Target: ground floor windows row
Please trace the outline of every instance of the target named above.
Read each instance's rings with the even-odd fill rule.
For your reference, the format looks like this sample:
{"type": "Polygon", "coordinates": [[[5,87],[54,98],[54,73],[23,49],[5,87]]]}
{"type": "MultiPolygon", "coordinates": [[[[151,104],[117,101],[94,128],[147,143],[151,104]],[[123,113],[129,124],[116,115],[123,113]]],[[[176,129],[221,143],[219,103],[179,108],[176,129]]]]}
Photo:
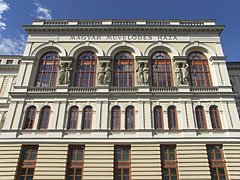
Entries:
{"type": "MultiPolygon", "coordinates": [[[[93,150],[90,150],[86,155],[85,145],[69,145],[68,148],[65,179],[70,180],[82,180],[84,175],[84,170],[85,158],[91,154],[93,150]]],[[[132,160],[132,149],[131,145],[115,145],[113,151],[114,149],[113,157],[114,159],[112,168],[114,180],[131,180],[132,162],[134,158],[132,160]]],[[[159,168],[159,172],[161,171],[161,175],[163,180],[179,180],[178,156],[177,149],[178,147],[174,144],[169,144],[167,145],[160,145],[160,150],[159,154],[161,170],[159,168]]],[[[22,148],[18,167],[17,176],[16,180],[33,180],[35,173],[36,169],[39,150],[39,145],[23,145],[22,148]]],[[[224,157],[222,145],[220,144],[216,144],[214,145],[206,145],[206,147],[211,177],[211,179],[216,180],[228,180],[228,176],[224,157]]],[[[92,163],[94,159],[90,158],[92,163]]],[[[133,151],[133,155],[135,154],[133,151]]]]}

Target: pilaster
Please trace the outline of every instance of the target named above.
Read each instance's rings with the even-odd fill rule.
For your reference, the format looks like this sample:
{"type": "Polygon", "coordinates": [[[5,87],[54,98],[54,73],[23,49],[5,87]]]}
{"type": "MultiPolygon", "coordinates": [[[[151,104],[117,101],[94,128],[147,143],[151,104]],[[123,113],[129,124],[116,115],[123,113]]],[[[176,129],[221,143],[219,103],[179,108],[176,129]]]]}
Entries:
{"type": "Polygon", "coordinates": [[[11,103],[10,103],[8,112],[3,128],[3,130],[10,130],[11,126],[12,125],[15,114],[15,113],[17,106],[18,103],[15,101],[11,101],[11,103]]]}

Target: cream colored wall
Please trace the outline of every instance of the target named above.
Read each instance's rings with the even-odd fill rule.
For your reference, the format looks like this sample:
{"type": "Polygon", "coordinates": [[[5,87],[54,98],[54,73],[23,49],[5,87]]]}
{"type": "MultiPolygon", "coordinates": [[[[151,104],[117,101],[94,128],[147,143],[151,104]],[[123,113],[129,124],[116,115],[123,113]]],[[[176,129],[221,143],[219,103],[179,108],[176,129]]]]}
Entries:
{"type": "Polygon", "coordinates": [[[223,147],[224,158],[226,163],[228,174],[230,180],[239,180],[240,178],[240,144],[224,144],[223,147]]]}
{"type": "Polygon", "coordinates": [[[177,158],[179,174],[179,179],[184,180],[190,180],[194,179],[196,180],[200,179],[202,180],[206,179],[207,180],[211,179],[210,173],[210,169],[209,167],[207,153],[206,144],[177,144],[176,151],[177,149],[177,158]]]}
{"type": "Polygon", "coordinates": [[[3,180],[15,180],[16,172],[17,172],[17,168],[19,164],[19,160],[21,147],[21,144],[0,144],[0,179],[3,180]]]}
{"type": "Polygon", "coordinates": [[[52,143],[50,144],[39,144],[37,157],[35,171],[34,176],[34,180],[64,180],[65,178],[66,167],[67,159],[68,145],[66,144],[56,144],[52,143]]]}

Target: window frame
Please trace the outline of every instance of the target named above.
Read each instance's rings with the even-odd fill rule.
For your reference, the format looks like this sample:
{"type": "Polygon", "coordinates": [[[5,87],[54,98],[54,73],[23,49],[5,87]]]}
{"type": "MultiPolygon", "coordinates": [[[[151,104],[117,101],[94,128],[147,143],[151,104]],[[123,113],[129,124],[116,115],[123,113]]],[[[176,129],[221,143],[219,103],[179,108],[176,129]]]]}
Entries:
{"type": "MultiPolygon", "coordinates": [[[[48,128],[49,123],[51,112],[51,107],[50,106],[44,106],[44,107],[43,106],[41,110],[39,122],[38,129],[43,130],[49,129],[48,128]],[[47,111],[44,113],[49,112],[47,120],[47,127],[45,128],[41,128],[42,123],[43,113],[44,108],[46,108],[48,107],[49,109],[49,111],[47,111]]],[[[44,124],[46,124],[46,120],[45,122],[46,118],[43,123],[44,124]]]]}
{"type": "Polygon", "coordinates": [[[111,129],[114,130],[120,130],[121,128],[121,107],[119,106],[113,106],[111,112],[111,129]],[[119,112],[119,116],[118,123],[117,122],[115,119],[115,124],[114,121],[113,122],[115,116],[113,115],[117,112],[119,112]],[[114,108],[119,108],[118,111],[114,111],[113,112],[114,108]],[[119,124],[119,128],[116,128],[118,126],[116,125],[119,124]],[[114,128],[115,125],[116,127],[114,128]]]}
{"type": "MultiPolygon", "coordinates": [[[[38,64],[38,68],[35,81],[35,86],[40,87],[55,87],[58,77],[58,65],[60,64],[61,59],[59,53],[54,51],[48,51],[41,56],[38,64]],[[42,58],[48,54],[52,54],[55,53],[58,58],[55,59],[55,57],[52,62],[53,63],[47,63],[47,57],[45,60],[42,58]],[[40,72],[40,68],[42,64],[44,64],[43,67],[47,65],[45,64],[49,64],[49,66],[52,65],[53,66],[50,72],[44,70],[43,72],[40,72]],[[50,74],[50,77],[48,82],[47,85],[42,85],[43,81],[44,74],[50,74]],[[38,84],[39,74],[41,74],[40,78],[39,85],[38,84]],[[56,69],[56,71],[53,70],[54,66],[57,66],[56,69]],[[55,79],[51,78],[53,77],[53,74],[55,74],[55,79]],[[52,84],[53,81],[53,86],[52,84]]],[[[49,68],[48,66],[48,70],[49,68]]]]}
{"type": "Polygon", "coordinates": [[[153,53],[151,57],[151,65],[152,81],[152,86],[155,87],[172,87],[173,85],[173,81],[172,66],[171,59],[168,53],[167,53],[163,51],[157,51],[153,53]],[[157,53],[161,53],[165,54],[168,58],[169,59],[153,59],[153,56],[157,54],[157,53]],[[165,65],[165,71],[154,71],[153,65],[165,65]],[[166,86],[160,86],[160,82],[159,77],[160,74],[164,74],[165,80],[162,82],[166,82],[166,86]],[[171,83],[169,86],[168,80],[167,82],[168,73],[170,73],[170,83],[171,83]],[[157,83],[155,86],[154,79],[154,75],[156,72],[156,83],[157,83]],[[166,66],[169,65],[169,71],[166,70],[166,66]]]}
{"type": "MultiPolygon", "coordinates": [[[[171,105],[172,106],[169,106],[167,110],[168,118],[168,126],[169,130],[178,130],[178,118],[177,111],[175,106],[171,105]],[[169,110],[171,107],[175,108],[174,109],[175,115],[176,127],[172,128],[171,126],[172,122],[170,120],[170,114],[169,116],[170,110],[169,110]]],[[[173,113],[171,113],[172,118],[173,117],[173,113]]],[[[174,126],[174,123],[173,124],[174,126]]]]}
{"type": "Polygon", "coordinates": [[[212,81],[211,74],[207,57],[206,58],[205,54],[199,51],[193,51],[188,54],[188,61],[190,68],[189,66],[190,83],[192,87],[212,87],[212,81]],[[200,85],[198,85],[197,76],[195,75],[194,79],[193,77],[193,74],[200,74],[204,76],[203,80],[201,80],[201,82],[203,81],[204,82],[204,86],[200,85]],[[203,59],[190,59],[190,56],[195,53],[198,53],[202,55],[205,58],[203,59]],[[204,71],[198,72],[194,67],[192,72],[191,70],[192,66],[195,66],[198,65],[204,70],[203,66],[206,65],[207,69],[207,71],[204,71]],[[208,75],[209,85],[208,85],[206,76],[206,72],[208,75]],[[195,82],[195,86],[193,86],[194,83],[192,82],[195,82]]]}
{"type": "Polygon", "coordinates": [[[29,107],[28,107],[26,112],[24,125],[23,129],[28,130],[33,129],[35,121],[37,109],[36,110],[36,106],[31,106],[29,107]],[[28,124],[30,124],[29,121],[29,117],[28,119],[29,115],[29,112],[31,115],[30,116],[32,119],[32,116],[33,112],[34,112],[33,122],[32,123],[32,127],[30,128],[28,124]],[[30,112],[30,110],[31,108],[35,108],[35,111],[33,111],[30,112]]]}
{"type": "Polygon", "coordinates": [[[227,169],[226,165],[223,151],[223,147],[222,144],[206,144],[206,148],[208,157],[208,161],[210,170],[211,177],[212,179],[212,173],[213,175],[212,168],[216,168],[217,175],[218,179],[219,180],[220,180],[219,175],[218,169],[217,168],[224,168],[224,172],[225,174],[226,180],[229,180],[227,169]],[[216,160],[216,156],[215,152],[216,154],[214,147],[213,149],[212,147],[213,151],[214,160],[213,160],[210,159],[210,155],[209,148],[212,146],[220,146],[221,160],[216,160]]]}
{"type": "MultiPolygon", "coordinates": [[[[128,130],[135,130],[135,110],[134,106],[130,105],[131,106],[127,106],[125,110],[125,129],[128,130]],[[133,112],[132,110],[133,114],[133,118],[132,116],[133,120],[133,128],[128,128],[128,118],[129,120],[128,115],[128,108],[133,108],[133,112]]],[[[132,125],[130,121],[130,127],[132,125]]]]}
{"type": "Polygon", "coordinates": [[[209,110],[211,123],[212,124],[212,128],[215,130],[221,130],[222,128],[222,126],[220,116],[219,111],[217,106],[213,105],[214,106],[210,106],[209,110]],[[213,124],[213,119],[212,114],[213,110],[212,112],[211,108],[216,108],[215,113],[217,113],[217,119],[215,115],[213,116],[215,116],[214,119],[215,117],[214,122],[216,125],[218,120],[219,127],[214,127],[213,124]]]}
{"type": "Polygon", "coordinates": [[[164,128],[163,112],[163,108],[160,106],[155,106],[154,109],[153,114],[154,112],[154,126],[155,130],[163,130],[164,128]],[[160,111],[157,111],[161,113],[159,117],[159,114],[157,118],[156,115],[156,109],[159,108],[160,108],[160,111]],[[159,127],[157,129],[157,123],[159,127]],[[163,127],[160,127],[160,123],[162,126],[163,127]]]}
{"type": "MultiPolygon", "coordinates": [[[[69,172],[70,174],[70,169],[74,169],[74,174],[73,179],[75,179],[76,171],[75,169],[81,169],[81,180],[83,179],[83,175],[85,155],[85,145],[69,145],[68,150],[67,162],[66,173],[66,179],[68,179],[70,175],[69,172]],[[72,151],[72,149],[75,147],[83,147],[83,152],[82,161],[78,160],[73,160],[71,159],[72,151]],[[72,167],[71,167],[72,165],[74,166],[72,167]],[[76,164],[74,165],[72,164],[76,164]]],[[[77,152],[76,153],[77,155],[77,152]]]]}
{"type": "Polygon", "coordinates": [[[121,176],[121,180],[123,180],[124,174],[123,176],[123,171],[124,169],[128,169],[129,173],[129,180],[131,180],[131,145],[115,145],[114,148],[114,179],[117,179],[117,170],[120,169],[122,173],[121,176]],[[121,147],[122,148],[121,153],[123,158],[123,148],[125,147],[129,148],[128,155],[129,158],[128,161],[117,161],[117,155],[116,151],[117,147],[121,147]]]}
{"type": "Polygon", "coordinates": [[[70,106],[69,112],[67,129],[70,130],[76,130],[78,125],[79,112],[79,108],[76,106],[72,106],[71,108],[70,106]],[[71,127],[71,124],[72,124],[74,124],[74,120],[75,122],[76,120],[75,125],[77,127],[71,127]],[[74,109],[72,108],[77,108],[77,110],[76,111],[72,111],[74,109]],[[73,122],[71,123],[71,118],[72,120],[74,118],[73,122]],[[73,118],[72,116],[72,112],[74,113],[73,118]],[[75,113],[77,113],[77,116],[75,116],[75,113]]]}
{"type": "Polygon", "coordinates": [[[77,58],[75,72],[74,83],[74,87],[82,87],[80,88],[89,87],[95,87],[96,83],[97,64],[97,58],[96,53],[95,53],[91,51],[85,51],[81,53],[80,53],[77,58]],[[89,71],[84,71],[84,72],[79,69],[78,68],[79,64],[80,66],[84,65],[88,65],[90,64],[90,66],[94,65],[94,71],[90,71],[92,70],[91,67],[89,71]],[[79,58],[85,54],[87,54],[90,53],[94,56],[95,59],[91,58],[89,63],[86,63],[86,59],[81,59],[79,58]],[[83,73],[88,74],[88,79],[87,84],[89,85],[85,86],[84,87],[84,83],[82,83],[83,79],[82,78],[81,80],[83,73]],[[92,78],[91,73],[93,73],[93,80],[91,81],[91,76],[92,78]],[[93,85],[90,83],[93,82],[93,85]],[[79,77],[78,75],[79,72],[79,77]],[[78,82],[77,80],[78,77],[78,82]]]}
{"type": "Polygon", "coordinates": [[[197,123],[197,126],[199,130],[206,130],[207,128],[207,124],[205,114],[204,107],[202,106],[196,106],[195,109],[195,115],[197,123]],[[201,108],[201,110],[199,111],[197,109],[197,108],[201,108]],[[199,113],[200,117],[199,115],[200,119],[198,119],[198,118],[198,113],[199,113]],[[203,118],[201,115],[202,112],[203,118]],[[204,124],[204,128],[203,126],[204,124]],[[202,124],[199,124],[200,123],[202,124]]]}
{"type": "MultiPolygon", "coordinates": [[[[93,110],[92,106],[87,106],[83,108],[83,113],[82,126],[82,130],[91,130],[92,126],[92,120],[93,114],[93,110]],[[84,121],[88,119],[85,119],[85,114],[86,108],[87,108],[90,107],[91,109],[92,110],[87,112],[91,112],[90,121],[90,128],[84,128],[86,122],[84,121]]],[[[88,123],[87,124],[88,126],[88,123]]]]}
{"type": "Polygon", "coordinates": [[[164,169],[168,169],[169,175],[169,180],[171,180],[171,168],[175,168],[176,170],[176,174],[177,180],[179,180],[179,179],[178,162],[176,149],[176,145],[174,144],[161,144],[160,146],[161,162],[162,175],[162,179],[164,180],[164,169]],[[169,151],[169,147],[173,147],[174,148],[174,152],[175,160],[169,160],[169,155],[170,155],[169,151]],[[163,159],[164,155],[163,149],[167,149],[167,152],[168,160],[165,160],[163,159]]]}
{"type": "Polygon", "coordinates": [[[32,179],[34,179],[36,164],[37,159],[38,155],[38,150],[39,146],[34,144],[35,145],[22,145],[20,154],[20,158],[18,166],[17,174],[17,178],[15,179],[19,180],[21,176],[21,172],[22,168],[26,168],[26,172],[25,172],[24,177],[25,177],[24,180],[26,180],[28,174],[26,173],[27,171],[28,173],[28,169],[35,169],[33,170],[32,179]],[[25,151],[27,148],[27,147],[31,148],[32,146],[31,152],[28,156],[28,160],[24,160],[24,157],[25,151]],[[34,160],[29,160],[30,156],[31,158],[32,152],[33,147],[36,147],[37,151],[36,152],[36,159],[34,160]]]}
{"type": "Polygon", "coordinates": [[[134,65],[135,65],[134,61],[134,57],[131,52],[125,51],[121,51],[117,53],[116,53],[114,57],[114,61],[113,66],[114,64],[113,71],[113,86],[115,87],[126,88],[130,87],[134,87],[135,81],[135,69],[134,65]],[[116,65],[122,65],[122,63],[123,59],[116,59],[116,57],[120,54],[122,53],[128,53],[130,55],[132,59],[129,59],[128,57],[128,61],[127,63],[123,63],[123,65],[128,65],[128,71],[117,71],[116,69],[116,65]],[[127,86],[124,86],[124,80],[123,82],[123,86],[119,85],[121,84],[121,77],[120,79],[122,73],[127,73],[127,86]],[[132,85],[130,85],[130,75],[128,74],[132,73],[132,85]],[[132,65],[132,69],[134,70],[130,71],[129,69],[130,65],[132,65]],[[118,82],[116,85],[116,75],[117,73],[118,77],[117,82],[118,82]]]}

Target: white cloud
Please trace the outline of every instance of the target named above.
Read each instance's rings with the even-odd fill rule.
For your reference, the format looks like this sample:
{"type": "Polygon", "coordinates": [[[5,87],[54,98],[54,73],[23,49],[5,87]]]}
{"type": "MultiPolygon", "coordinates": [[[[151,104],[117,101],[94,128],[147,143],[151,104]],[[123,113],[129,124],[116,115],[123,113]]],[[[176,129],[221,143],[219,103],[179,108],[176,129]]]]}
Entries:
{"type": "Polygon", "coordinates": [[[42,19],[51,20],[52,18],[51,13],[52,13],[50,9],[48,9],[42,5],[37,2],[33,3],[37,6],[37,10],[36,11],[37,17],[38,19],[42,19]]]}
{"type": "Polygon", "coordinates": [[[5,30],[6,28],[6,23],[2,22],[3,18],[4,20],[5,18],[4,19],[2,15],[2,14],[9,9],[9,7],[7,3],[6,3],[2,0],[0,0],[0,30],[5,30]]]}
{"type": "Polygon", "coordinates": [[[20,38],[16,39],[18,38],[1,38],[0,36],[0,54],[3,55],[22,55],[24,51],[26,43],[26,39],[25,39],[24,35],[20,35],[20,38]]]}

